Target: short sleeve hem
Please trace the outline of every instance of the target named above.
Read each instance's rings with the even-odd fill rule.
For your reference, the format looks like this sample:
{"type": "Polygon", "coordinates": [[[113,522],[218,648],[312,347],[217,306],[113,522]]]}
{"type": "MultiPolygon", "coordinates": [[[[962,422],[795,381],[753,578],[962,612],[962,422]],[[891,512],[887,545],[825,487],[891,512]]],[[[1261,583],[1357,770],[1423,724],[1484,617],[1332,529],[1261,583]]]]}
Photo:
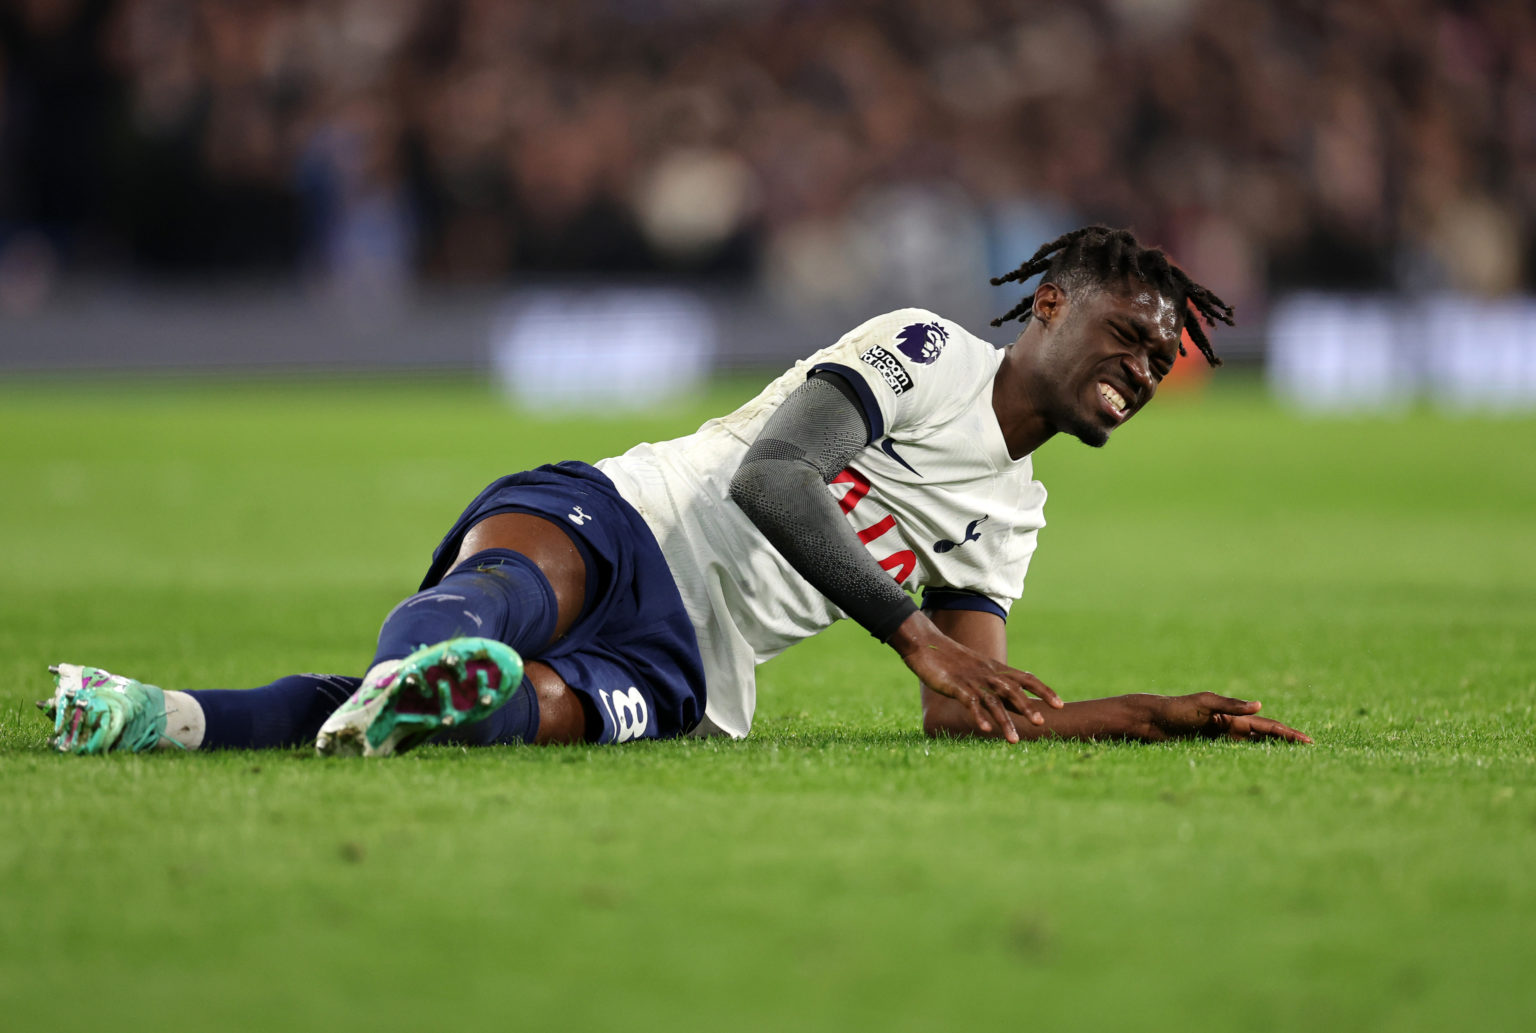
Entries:
{"type": "Polygon", "coordinates": [[[967,610],[991,613],[1006,621],[1007,613],[1002,606],[992,599],[974,592],[950,589],[925,589],[923,596],[923,610],[967,610]]]}
{"type": "Polygon", "coordinates": [[[829,372],[839,376],[854,390],[869,425],[870,439],[871,443],[885,435],[885,421],[877,400],[867,381],[854,369],[842,363],[830,362],[822,362],[815,365],[808,371],[807,376],[819,372],[829,372]]]}

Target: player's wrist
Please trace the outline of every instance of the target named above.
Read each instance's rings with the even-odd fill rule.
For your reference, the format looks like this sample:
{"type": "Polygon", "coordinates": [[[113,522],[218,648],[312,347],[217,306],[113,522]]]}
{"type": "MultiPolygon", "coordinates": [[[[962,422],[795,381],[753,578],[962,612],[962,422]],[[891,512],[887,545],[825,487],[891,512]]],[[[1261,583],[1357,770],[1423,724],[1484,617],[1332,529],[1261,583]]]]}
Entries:
{"type": "Polygon", "coordinates": [[[920,610],[910,598],[904,595],[901,600],[888,607],[885,613],[865,626],[872,636],[882,642],[890,644],[893,639],[914,615],[921,615],[920,610]]]}
{"type": "Polygon", "coordinates": [[[911,611],[883,641],[905,659],[933,644],[937,640],[945,637],[943,633],[931,619],[914,605],[911,611]]]}

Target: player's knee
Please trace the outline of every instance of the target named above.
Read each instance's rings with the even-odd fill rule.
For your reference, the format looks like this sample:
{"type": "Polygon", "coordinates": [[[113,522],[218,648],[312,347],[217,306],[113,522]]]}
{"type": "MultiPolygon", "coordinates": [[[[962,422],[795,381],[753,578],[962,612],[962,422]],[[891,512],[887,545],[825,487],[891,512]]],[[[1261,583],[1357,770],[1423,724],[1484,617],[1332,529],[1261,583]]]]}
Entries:
{"type": "Polygon", "coordinates": [[[591,732],[595,721],[597,729],[601,730],[601,721],[593,709],[591,713],[581,697],[547,664],[531,661],[526,668],[524,691],[534,691],[538,702],[539,726],[535,742],[540,745],[571,744],[588,741],[595,736],[591,732]]]}

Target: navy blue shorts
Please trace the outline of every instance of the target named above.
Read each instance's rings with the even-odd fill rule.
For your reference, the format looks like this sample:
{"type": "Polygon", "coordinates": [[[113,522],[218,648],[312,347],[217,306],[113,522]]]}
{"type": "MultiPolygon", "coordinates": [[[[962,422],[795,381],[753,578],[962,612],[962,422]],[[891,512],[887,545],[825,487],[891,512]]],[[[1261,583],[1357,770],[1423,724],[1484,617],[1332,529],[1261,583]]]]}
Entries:
{"type": "Polygon", "coordinates": [[[622,742],[639,738],[670,738],[689,733],[703,717],[706,699],[703,669],[695,631],[656,539],[644,520],[602,472],[582,462],[565,462],[499,478],[471,502],[437,548],[421,589],[434,587],[450,569],[470,528],[497,513],[524,512],[548,519],[565,530],[585,560],[587,579],[583,611],[564,636],[537,655],[524,658],[548,664],[571,688],[586,697],[604,724],[599,742],[622,742]]]}

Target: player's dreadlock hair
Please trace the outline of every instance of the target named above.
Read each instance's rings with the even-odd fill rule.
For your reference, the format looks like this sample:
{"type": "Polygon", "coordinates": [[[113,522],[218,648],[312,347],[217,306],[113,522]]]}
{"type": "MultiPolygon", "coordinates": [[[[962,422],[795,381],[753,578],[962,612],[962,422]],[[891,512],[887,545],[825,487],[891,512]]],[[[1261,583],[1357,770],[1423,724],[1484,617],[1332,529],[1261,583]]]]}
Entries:
{"type": "MultiPolygon", "coordinates": [[[[1233,324],[1233,309],[1207,288],[1191,281],[1184,271],[1171,263],[1162,249],[1142,247],[1130,231],[1097,225],[1071,231],[1040,247],[1032,257],[1010,273],[990,279],[993,285],[1025,281],[1042,272],[1045,280],[1069,289],[1083,282],[1110,286],[1128,280],[1142,281],[1167,297],[1186,316],[1184,323],[1190,337],[1212,367],[1221,365],[1198,321],[1202,316],[1209,327],[1218,320],[1229,326],[1233,324]],[[1195,319],[1187,314],[1192,307],[1195,319]]],[[[1033,292],[990,325],[999,326],[1015,318],[1026,323],[1032,314],[1033,292]]],[[[1181,355],[1186,352],[1181,338],[1179,349],[1181,355]]]]}

